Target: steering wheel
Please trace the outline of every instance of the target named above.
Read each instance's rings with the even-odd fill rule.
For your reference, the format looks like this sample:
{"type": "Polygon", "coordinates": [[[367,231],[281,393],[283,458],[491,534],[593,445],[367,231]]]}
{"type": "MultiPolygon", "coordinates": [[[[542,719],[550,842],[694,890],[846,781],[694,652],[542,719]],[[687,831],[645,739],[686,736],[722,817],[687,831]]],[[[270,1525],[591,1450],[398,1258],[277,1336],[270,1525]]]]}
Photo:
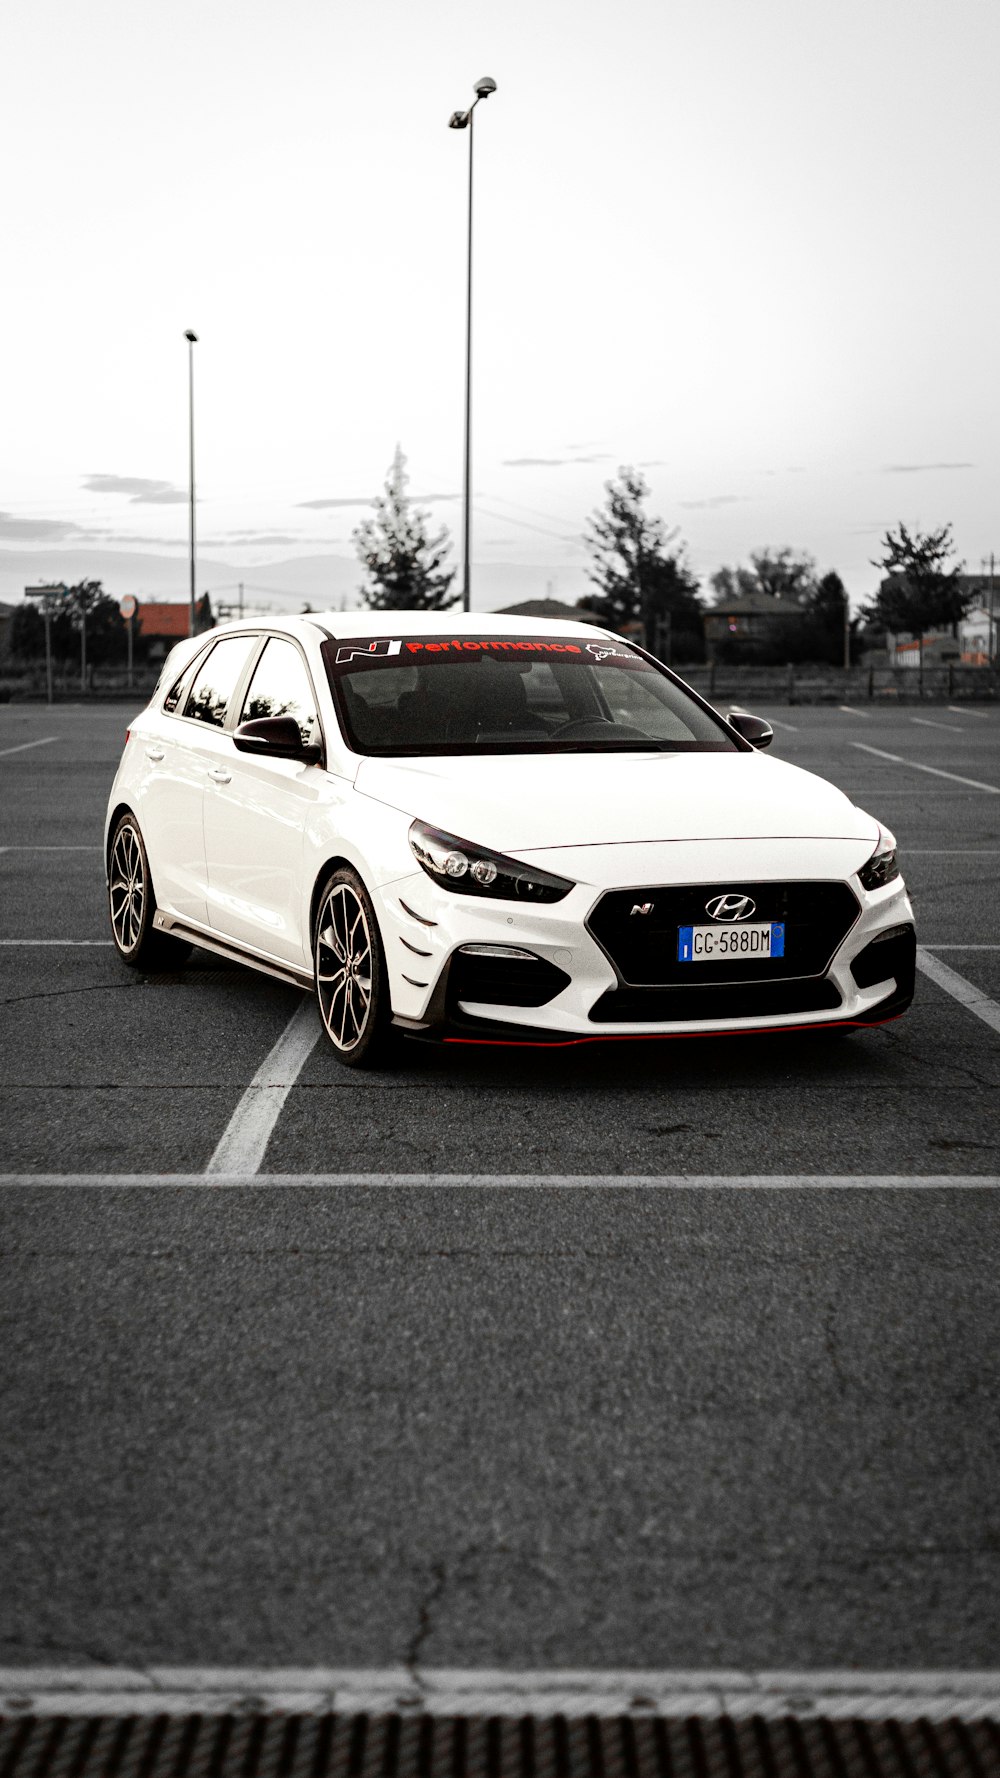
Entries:
{"type": "Polygon", "coordinates": [[[598,717],[586,719],[572,719],[550,731],[550,739],[565,738],[603,738],[603,731],[608,728],[613,729],[616,738],[650,740],[649,736],[632,726],[614,723],[611,719],[598,717]]]}

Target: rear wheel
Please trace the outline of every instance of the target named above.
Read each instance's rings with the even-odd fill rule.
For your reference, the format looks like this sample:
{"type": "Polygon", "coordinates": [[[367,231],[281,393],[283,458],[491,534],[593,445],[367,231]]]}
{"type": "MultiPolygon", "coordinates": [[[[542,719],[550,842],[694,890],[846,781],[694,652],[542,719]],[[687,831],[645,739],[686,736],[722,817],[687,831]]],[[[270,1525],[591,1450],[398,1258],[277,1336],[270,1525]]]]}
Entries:
{"type": "Polygon", "coordinates": [[[125,813],[114,830],[109,853],[108,888],[110,921],[115,945],[122,960],[131,967],[150,971],[180,968],[192,950],[191,944],[155,930],[153,923],[156,907],[147,855],[137,821],[131,813],[125,813]]]}
{"type": "Polygon", "coordinates": [[[332,874],[320,898],[314,938],[314,967],[316,991],[324,1027],[338,1059],[347,1066],[376,1069],[391,1063],[397,1040],[391,1026],[391,1012],[386,965],[374,910],[367,892],[356,873],[345,866],[332,874]]]}

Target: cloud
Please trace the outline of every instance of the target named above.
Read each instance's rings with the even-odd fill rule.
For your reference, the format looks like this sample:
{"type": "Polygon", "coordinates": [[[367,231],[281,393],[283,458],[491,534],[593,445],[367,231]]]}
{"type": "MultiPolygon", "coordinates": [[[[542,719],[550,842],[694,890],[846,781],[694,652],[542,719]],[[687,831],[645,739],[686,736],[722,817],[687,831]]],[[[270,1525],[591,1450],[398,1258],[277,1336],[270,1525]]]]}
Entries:
{"type": "Polygon", "coordinates": [[[688,501],[681,501],[677,503],[683,508],[689,510],[711,510],[731,504],[746,503],[747,497],[728,494],[721,494],[700,500],[688,501]]]}
{"type": "Polygon", "coordinates": [[[70,521],[47,519],[19,518],[7,512],[0,512],[0,539],[27,542],[55,542],[86,537],[94,535],[70,521]]]}
{"type": "Polygon", "coordinates": [[[553,458],[533,457],[525,457],[502,460],[502,467],[552,467],[595,464],[612,460],[610,453],[596,453],[591,455],[553,458]]]}
{"type": "Polygon", "coordinates": [[[917,473],[928,471],[959,470],[969,470],[976,467],[972,462],[937,462],[935,463],[899,464],[884,466],[884,473],[899,474],[917,473]]]}
{"type": "MultiPolygon", "coordinates": [[[[320,498],[296,503],[297,507],[303,509],[321,510],[334,508],[371,506],[379,496],[369,494],[364,496],[320,498]]],[[[445,501],[453,501],[459,498],[458,493],[440,493],[432,492],[407,496],[411,503],[426,504],[445,501]]]]}
{"type": "Polygon", "coordinates": [[[366,506],[372,503],[376,496],[370,495],[354,497],[322,498],[295,503],[300,508],[319,510],[332,508],[366,506]]]}
{"type": "Polygon", "coordinates": [[[170,504],[187,502],[189,494],[165,480],[99,473],[87,475],[82,484],[85,490],[94,493],[128,495],[132,504],[170,504]]]}

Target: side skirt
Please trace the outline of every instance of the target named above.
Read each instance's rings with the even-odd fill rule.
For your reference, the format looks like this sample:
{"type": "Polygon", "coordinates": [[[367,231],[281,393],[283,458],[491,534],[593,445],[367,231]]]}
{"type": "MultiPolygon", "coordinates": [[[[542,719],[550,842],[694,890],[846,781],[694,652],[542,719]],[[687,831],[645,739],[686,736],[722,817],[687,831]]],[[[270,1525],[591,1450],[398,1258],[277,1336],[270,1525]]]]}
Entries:
{"type": "Polygon", "coordinates": [[[263,959],[254,953],[214,936],[209,936],[200,930],[158,910],[155,914],[153,924],[157,930],[186,941],[198,947],[297,987],[315,991],[311,974],[296,970],[294,966],[263,959]]]}

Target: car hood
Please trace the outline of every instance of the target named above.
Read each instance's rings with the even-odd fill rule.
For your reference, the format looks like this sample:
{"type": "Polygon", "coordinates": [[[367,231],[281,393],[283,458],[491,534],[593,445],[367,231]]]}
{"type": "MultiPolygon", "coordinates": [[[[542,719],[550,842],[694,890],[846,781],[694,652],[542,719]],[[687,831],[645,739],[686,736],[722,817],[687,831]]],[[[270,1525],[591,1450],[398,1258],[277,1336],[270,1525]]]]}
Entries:
{"type": "Polygon", "coordinates": [[[518,755],[392,760],[364,759],[355,783],[361,793],[461,837],[503,851],[519,853],[541,848],[657,841],[744,838],[877,838],[877,824],[832,784],[802,769],[757,752],[518,755]]]}

